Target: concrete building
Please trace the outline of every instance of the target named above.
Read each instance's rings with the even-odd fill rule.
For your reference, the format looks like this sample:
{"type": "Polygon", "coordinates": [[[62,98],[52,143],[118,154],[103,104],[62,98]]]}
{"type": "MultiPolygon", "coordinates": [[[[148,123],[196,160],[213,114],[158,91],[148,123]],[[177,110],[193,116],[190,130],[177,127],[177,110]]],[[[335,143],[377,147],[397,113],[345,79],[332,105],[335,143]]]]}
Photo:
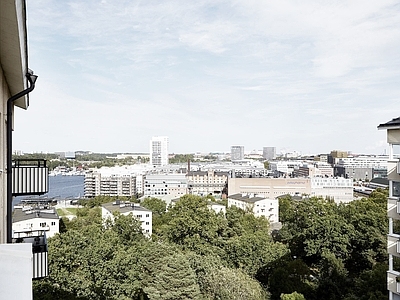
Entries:
{"type": "Polygon", "coordinates": [[[387,178],[387,156],[366,156],[364,155],[362,156],[339,158],[334,158],[334,172],[335,176],[339,176],[347,178],[351,178],[357,180],[370,180],[374,178],[387,178]]]}
{"type": "MultiPolygon", "coordinates": [[[[27,37],[25,1],[19,0],[2,0],[0,3],[0,99],[1,103],[0,108],[0,201],[0,243],[6,243],[7,238],[6,231],[7,199],[7,186],[6,163],[7,141],[7,121],[16,124],[11,120],[7,120],[7,101],[13,96],[28,88],[29,85],[27,80],[28,68],[27,37]]],[[[16,106],[20,108],[27,109],[29,103],[27,94],[13,102],[12,109],[16,106]]]]}
{"type": "Polygon", "coordinates": [[[148,174],[144,176],[144,197],[154,197],[165,200],[168,206],[172,199],[178,198],[188,193],[188,184],[186,174],[181,174],[148,174]]]}
{"type": "Polygon", "coordinates": [[[244,146],[231,146],[231,161],[240,161],[244,160],[244,146]]]}
{"type": "Polygon", "coordinates": [[[306,177],[304,178],[311,177],[309,178],[316,177],[333,177],[334,173],[333,170],[334,170],[331,165],[319,162],[320,163],[304,163],[301,165],[294,168],[293,175],[295,177],[306,177]]]}
{"type": "Polygon", "coordinates": [[[255,216],[258,217],[264,216],[267,219],[272,223],[279,223],[279,199],[270,199],[252,194],[234,194],[228,196],[228,207],[235,206],[242,209],[246,211],[247,210],[252,211],[255,216]]]}
{"type": "Polygon", "coordinates": [[[270,161],[269,164],[270,170],[276,172],[287,175],[293,174],[292,173],[296,167],[297,168],[304,163],[302,162],[304,161],[296,160],[281,160],[277,161],[270,161]]]}
{"type": "Polygon", "coordinates": [[[114,220],[114,213],[118,212],[123,215],[127,216],[130,215],[140,221],[143,232],[146,236],[152,236],[152,211],[142,207],[139,204],[130,202],[121,201],[117,200],[118,201],[102,204],[102,218],[104,221],[108,219],[114,220]]]}
{"type": "Polygon", "coordinates": [[[114,196],[136,196],[136,177],[134,174],[126,173],[104,173],[96,171],[89,171],[85,173],[84,185],[85,183],[84,192],[84,197],[89,198],[101,195],[114,196]]]}
{"type": "Polygon", "coordinates": [[[328,197],[332,199],[337,203],[342,202],[347,203],[353,200],[353,187],[351,179],[339,178],[228,178],[228,195],[239,194],[254,194],[269,199],[273,199],[286,194],[298,196],[302,195],[328,197]]]}
{"type": "Polygon", "coordinates": [[[389,292],[389,300],[400,300],[400,269],[395,267],[400,265],[400,232],[395,230],[394,221],[400,221],[400,162],[399,158],[395,158],[393,152],[394,147],[399,147],[400,143],[400,117],[379,125],[377,129],[386,130],[387,134],[387,141],[389,145],[389,155],[387,163],[387,167],[389,184],[389,194],[387,206],[388,212],[389,224],[387,240],[388,244],[389,267],[387,273],[387,285],[389,292]]]}
{"type": "Polygon", "coordinates": [[[47,238],[53,237],[55,234],[59,233],[59,217],[56,211],[56,209],[50,206],[37,207],[28,205],[26,206],[15,206],[13,214],[13,237],[14,239],[32,236],[33,233],[38,232],[44,232],[47,238]]]}
{"type": "Polygon", "coordinates": [[[221,196],[223,192],[227,185],[227,181],[229,176],[229,172],[218,172],[211,170],[205,171],[189,171],[186,176],[187,176],[188,188],[188,193],[191,194],[203,196],[210,195],[217,196],[221,196]]]}
{"type": "Polygon", "coordinates": [[[276,158],[276,147],[263,147],[263,158],[267,160],[272,160],[276,158]]]}
{"type": "Polygon", "coordinates": [[[161,166],[168,165],[168,143],[169,145],[168,137],[164,136],[159,136],[155,137],[152,137],[152,138],[150,142],[150,164],[154,166],[161,166]]]}

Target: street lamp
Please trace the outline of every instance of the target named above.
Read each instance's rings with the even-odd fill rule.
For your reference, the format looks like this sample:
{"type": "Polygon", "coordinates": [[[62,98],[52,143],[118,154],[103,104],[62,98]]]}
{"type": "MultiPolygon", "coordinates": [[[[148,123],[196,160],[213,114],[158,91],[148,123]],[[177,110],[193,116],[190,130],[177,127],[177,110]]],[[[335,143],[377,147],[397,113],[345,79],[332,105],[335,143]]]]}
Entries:
{"type": "Polygon", "coordinates": [[[12,122],[12,115],[14,102],[18,99],[30,93],[35,87],[35,83],[38,76],[34,74],[32,70],[28,69],[27,75],[25,75],[30,85],[28,88],[18,93],[7,100],[7,126],[6,130],[7,134],[7,147],[6,152],[7,160],[6,164],[7,174],[7,228],[7,243],[12,243],[12,122]]]}

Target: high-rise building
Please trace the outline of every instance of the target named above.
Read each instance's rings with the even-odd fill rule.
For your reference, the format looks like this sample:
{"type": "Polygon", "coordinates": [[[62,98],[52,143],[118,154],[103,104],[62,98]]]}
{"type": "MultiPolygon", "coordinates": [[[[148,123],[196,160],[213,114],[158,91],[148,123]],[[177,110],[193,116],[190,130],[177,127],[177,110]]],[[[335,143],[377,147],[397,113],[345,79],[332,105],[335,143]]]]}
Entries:
{"type": "Polygon", "coordinates": [[[244,146],[231,146],[231,161],[240,161],[244,159],[244,146]]]}
{"type": "Polygon", "coordinates": [[[387,207],[389,223],[387,242],[387,249],[389,265],[387,273],[387,287],[389,291],[389,300],[393,300],[400,299],[400,271],[399,267],[400,257],[400,233],[398,226],[394,226],[400,221],[400,165],[399,158],[394,158],[394,147],[398,147],[400,144],[400,117],[379,125],[377,129],[382,129],[387,131],[387,141],[389,144],[389,156],[387,164],[387,172],[389,183],[389,196],[387,202],[387,207]]]}
{"type": "Polygon", "coordinates": [[[168,137],[164,136],[156,136],[158,137],[153,137],[150,142],[150,164],[156,166],[161,166],[168,165],[168,137]]]}
{"type": "Polygon", "coordinates": [[[275,159],[276,155],[276,147],[263,147],[263,158],[267,160],[271,160],[275,159]]]}

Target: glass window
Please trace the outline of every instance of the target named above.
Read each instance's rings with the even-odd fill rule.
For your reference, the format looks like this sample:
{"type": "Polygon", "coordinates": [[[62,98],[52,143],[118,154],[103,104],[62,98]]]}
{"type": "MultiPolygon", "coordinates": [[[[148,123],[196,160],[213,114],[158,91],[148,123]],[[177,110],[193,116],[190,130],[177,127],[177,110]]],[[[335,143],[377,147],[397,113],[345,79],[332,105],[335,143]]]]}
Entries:
{"type": "Polygon", "coordinates": [[[395,197],[400,197],[400,182],[393,181],[392,186],[392,196],[395,197]]]}

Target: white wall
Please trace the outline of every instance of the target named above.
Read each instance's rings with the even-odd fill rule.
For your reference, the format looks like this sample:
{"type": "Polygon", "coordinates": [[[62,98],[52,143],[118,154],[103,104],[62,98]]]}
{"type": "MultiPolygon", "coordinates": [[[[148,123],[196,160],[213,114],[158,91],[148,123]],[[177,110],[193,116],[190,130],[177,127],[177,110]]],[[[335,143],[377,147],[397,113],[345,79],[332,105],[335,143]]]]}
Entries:
{"type": "Polygon", "coordinates": [[[20,244],[0,244],[0,288],[0,299],[20,299],[27,300],[32,299],[32,277],[33,273],[32,258],[32,244],[28,243],[26,244],[22,243],[20,244]]]}

